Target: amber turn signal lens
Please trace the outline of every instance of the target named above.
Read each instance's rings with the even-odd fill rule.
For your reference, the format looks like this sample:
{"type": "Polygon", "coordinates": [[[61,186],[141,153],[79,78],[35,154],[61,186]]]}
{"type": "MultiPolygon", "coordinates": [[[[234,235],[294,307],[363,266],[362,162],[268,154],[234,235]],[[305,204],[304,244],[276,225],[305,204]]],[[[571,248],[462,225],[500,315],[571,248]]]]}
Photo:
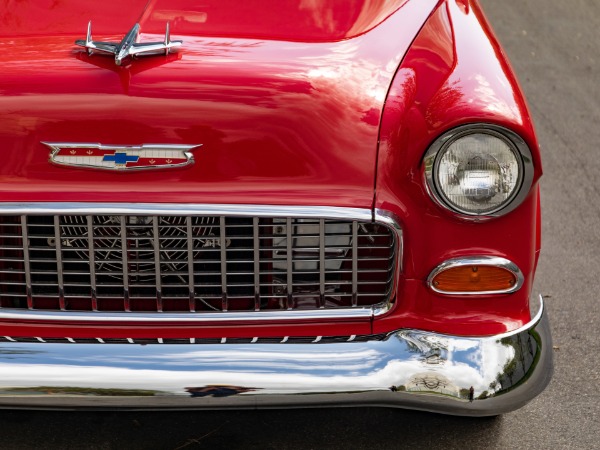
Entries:
{"type": "Polygon", "coordinates": [[[489,293],[509,291],[513,289],[518,281],[516,275],[510,271],[501,267],[485,265],[465,265],[458,267],[452,267],[442,271],[435,275],[431,281],[431,285],[434,290],[444,293],[473,293],[482,292],[489,293]]]}

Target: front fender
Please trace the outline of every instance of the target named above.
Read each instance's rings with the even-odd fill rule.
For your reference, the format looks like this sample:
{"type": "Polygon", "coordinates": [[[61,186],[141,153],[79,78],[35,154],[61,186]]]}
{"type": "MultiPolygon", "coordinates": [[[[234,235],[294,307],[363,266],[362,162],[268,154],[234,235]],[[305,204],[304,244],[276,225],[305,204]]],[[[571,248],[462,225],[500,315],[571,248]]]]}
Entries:
{"type": "Polygon", "coordinates": [[[379,332],[403,325],[445,332],[482,334],[507,331],[522,325],[530,318],[528,304],[539,244],[538,209],[538,180],[542,173],[537,141],[528,109],[515,76],[477,1],[471,0],[448,0],[441,3],[417,36],[396,74],[387,98],[381,125],[376,187],[376,208],[391,211],[401,222],[405,243],[403,270],[396,307],[389,317],[376,322],[375,330],[379,332]],[[503,126],[520,135],[531,149],[534,165],[534,175],[531,189],[521,205],[505,216],[481,223],[467,222],[438,206],[430,199],[423,182],[422,157],[431,143],[443,133],[455,127],[471,123],[488,123],[503,126]],[[447,259],[470,255],[490,255],[504,257],[516,263],[525,275],[525,284],[519,292],[510,295],[481,298],[448,298],[428,290],[425,281],[431,270],[447,259]]]}

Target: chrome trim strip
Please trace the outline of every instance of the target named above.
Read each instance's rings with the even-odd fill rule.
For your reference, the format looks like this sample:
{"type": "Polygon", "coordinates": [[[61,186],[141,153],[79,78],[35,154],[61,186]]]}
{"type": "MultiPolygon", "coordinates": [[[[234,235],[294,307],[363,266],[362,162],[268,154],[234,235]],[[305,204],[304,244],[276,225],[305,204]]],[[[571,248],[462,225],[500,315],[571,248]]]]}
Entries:
{"type": "Polygon", "coordinates": [[[93,218],[90,214],[87,217],[88,249],[90,274],[91,301],[92,305],[92,311],[97,311],[98,307],[97,302],[96,269],[95,264],[95,257],[93,229],[93,218]]]}
{"type": "Polygon", "coordinates": [[[374,209],[373,222],[382,223],[392,228],[395,232],[396,246],[395,277],[392,284],[392,289],[389,298],[392,300],[382,305],[376,305],[373,307],[374,313],[374,317],[382,316],[388,313],[392,310],[398,289],[398,275],[403,272],[404,236],[399,217],[392,212],[380,209],[374,209]]]}
{"type": "Polygon", "coordinates": [[[30,203],[9,202],[0,204],[0,215],[47,215],[51,214],[72,215],[143,215],[147,216],[158,215],[184,216],[191,215],[233,216],[280,217],[340,219],[353,219],[361,221],[372,221],[372,213],[371,209],[339,207],[309,206],[249,205],[199,204],[166,203],[162,204],[150,203],[94,203],[72,202],[38,202],[30,203]]]}
{"type": "Polygon", "coordinates": [[[293,249],[292,226],[292,221],[290,217],[287,217],[286,222],[286,243],[287,247],[286,264],[287,271],[286,278],[287,309],[292,311],[293,305],[293,249]]]}
{"type": "Polygon", "coordinates": [[[3,342],[0,357],[0,408],[79,409],[167,409],[282,408],[356,406],[375,406],[398,407],[465,416],[486,416],[502,414],[519,408],[540,394],[549,383],[553,372],[552,343],[547,315],[542,312],[529,323],[513,333],[484,337],[460,337],[404,328],[393,332],[384,339],[315,342],[318,336],[310,343],[265,343],[234,343],[222,338],[218,343],[198,345],[84,344],[37,342],[3,342]]]}
{"type": "Polygon", "coordinates": [[[226,218],[221,215],[220,220],[219,236],[220,250],[221,281],[222,297],[222,311],[225,312],[228,310],[228,297],[227,274],[227,257],[226,253],[227,249],[226,232],[226,218]]]}
{"type": "MultiPolygon", "coordinates": [[[[537,297],[538,304],[536,312],[532,316],[531,320],[527,323],[521,327],[512,331],[506,332],[495,336],[496,339],[501,339],[521,334],[532,328],[541,321],[545,313],[545,305],[542,294],[537,297]]],[[[532,306],[530,302],[530,312],[532,306]]]]}
{"type": "Polygon", "coordinates": [[[60,216],[54,216],[54,232],[56,257],[57,277],[59,304],[60,310],[64,311],[66,309],[64,293],[64,278],[63,273],[62,250],[62,244],[60,224],[60,216]]]}
{"type": "Polygon", "coordinates": [[[127,237],[126,220],[125,216],[121,216],[121,247],[123,271],[124,300],[124,310],[128,312],[130,311],[129,290],[128,258],[127,243],[127,237]]]}
{"type": "Polygon", "coordinates": [[[319,307],[324,309],[325,305],[325,223],[324,219],[320,219],[319,222],[319,290],[320,294],[319,301],[319,307]]]}
{"type": "Polygon", "coordinates": [[[158,220],[158,216],[152,216],[154,252],[155,269],[156,287],[156,308],[157,312],[162,312],[163,307],[162,302],[162,283],[161,262],[160,241],[160,237],[158,220]]]}
{"type": "Polygon", "coordinates": [[[355,307],[357,306],[358,298],[358,235],[358,225],[357,221],[353,221],[352,224],[352,306],[355,307]]]}
{"type": "Polygon", "coordinates": [[[373,221],[378,223],[382,223],[387,225],[391,227],[395,232],[397,241],[397,249],[398,254],[397,261],[397,269],[400,274],[403,270],[403,263],[404,243],[403,230],[400,223],[400,219],[392,212],[380,209],[375,209],[373,217],[373,221]]]}
{"type": "Polygon", "coordinates": [[[437,293],[452,296],[461,295],[459,296],[472,295],[494,295],[514,293],[520,289],[524,283],[524,275],[516,264],[502,257],[486,256],[473,256],[454,258],[446,261],[437,266],[430,274],[427,279],[427,284],[430,289],[437,293]],[[514,286],[508,289],[496,291],[457,292],[450,292],[437,289],[433,284],[433,280],[437,275],[446,270],[467,265],[490,266],[499,267],[509,271],[516,277],[517,281],[514,286]]]}
{"type": "Polygon", "coordinates": [[[21,228],[23,244],[24,268],[25,272],[27,301],[28,309],[33,310],[32,284],[31,271],[29,249],[29,240],[28,235],[27,216],[22,214],[21,219],[21,228]]]}
{"type": "Polygon", "coordinates": [[[196,307],[195,292],[194,264],[193,242],[192,219],[189,215],[186,219],[187,245],[187,254],[188,276],[189,302],[189,308],[190,312],[195,312],[196,307]]]}
{"type": "Polygon", "coordinates": [[[254,307],[255,311],[260,311],[261,302],[260,293],[260,249],[259,226],[259,218],[255,217],[253,219],[253,255],[254,295],[254,303],[255,301],[254,307]]]}
{"type": "Polygon", "coordinates": [[[374,314],[374,309],[370,307],[356,307],[358,308],[335,309],[302,310],[280,311],[222,312],[205,312],[194,314],[188,312],[176,313],[146,313],[124,312],[119,313],[99,312],[74,312],[68,311],[62,312],[35,310],[20,310],[5,308],[0,308],[0,320],[8,320],[16,322],[25,321],[52,321],[66,323],[80,322],[93,323],[162,323],[166,322],[181,323],[191,323],[256,322],[262,321],[285,322],[317,320],[340,319],[359,320],[372,318],[374,314]]]}
{"type": "Polygon", "coordinates": [[[422,165],[422,169],[425,188],[434,203],[466,220],[479,221],[498,217],[506,214],[518,207],[529,193],[533,181],[534,167],[531,152],[525,141],[517,134],[506,128],[492,124],[484,123],[475,123],[457,127],[441,135],[429,148],[425,154],[422,165]],[[446,202],[442,194],[438,191],[435,181],[435,170],[437,162],[437,155],[455,140],[460,137],[475,133],[484,133],[498,137],[506,141],[520,158],[520,166],[522,170],[519,186],[512,197],[499,208],[482,214],[460,210],[446,202]]]}

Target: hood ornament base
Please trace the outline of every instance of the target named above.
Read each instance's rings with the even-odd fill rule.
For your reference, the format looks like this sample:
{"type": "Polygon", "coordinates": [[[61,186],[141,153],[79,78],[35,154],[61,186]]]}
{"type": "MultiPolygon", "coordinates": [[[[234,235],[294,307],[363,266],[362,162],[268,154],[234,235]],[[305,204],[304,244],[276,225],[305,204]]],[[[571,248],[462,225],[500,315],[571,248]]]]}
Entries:
{"type": "Polygon", "coordinates": [[[126,58],[148,55],[167,55],[174,48],[181,46],[184,41],[178,40],[170,41],[170,28],[167,21],[164,42],[157,42],[137,43],[140,27],[139,23],[136,23],[120,42],[105,42],[92,40],[91,25],[91,20],[88,24],[86,40],[76,40],[74,44],[86,48],[89,55],[95,52],[114,55],[116,65],[120,66],[126,58]]]}

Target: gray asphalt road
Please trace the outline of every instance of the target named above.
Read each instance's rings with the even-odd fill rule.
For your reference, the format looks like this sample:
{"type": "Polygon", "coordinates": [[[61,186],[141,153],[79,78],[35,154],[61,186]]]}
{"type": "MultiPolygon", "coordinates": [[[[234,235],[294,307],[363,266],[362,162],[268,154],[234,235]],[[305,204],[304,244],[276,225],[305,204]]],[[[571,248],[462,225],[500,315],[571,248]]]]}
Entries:
{"type": "Polygon", "coordinates": [[[0,411],[0,448],[188,448],[403,448],[570,448],[587,449],[600,447],[600,324],[597,275],[600,264],[600,185],[596,179],[600,168],[600,3],[596,0],[481,0],[513,63],[529,99],[544,151],[545,175],[543,180],[544,246],[537,281],[539,289],[546,294],[553,329],[556,369],[555,378],[545,393],[522,410],[493,419],[466,419],[423,413],[374,408],[296,411],[92,413],[0,411]]]}

